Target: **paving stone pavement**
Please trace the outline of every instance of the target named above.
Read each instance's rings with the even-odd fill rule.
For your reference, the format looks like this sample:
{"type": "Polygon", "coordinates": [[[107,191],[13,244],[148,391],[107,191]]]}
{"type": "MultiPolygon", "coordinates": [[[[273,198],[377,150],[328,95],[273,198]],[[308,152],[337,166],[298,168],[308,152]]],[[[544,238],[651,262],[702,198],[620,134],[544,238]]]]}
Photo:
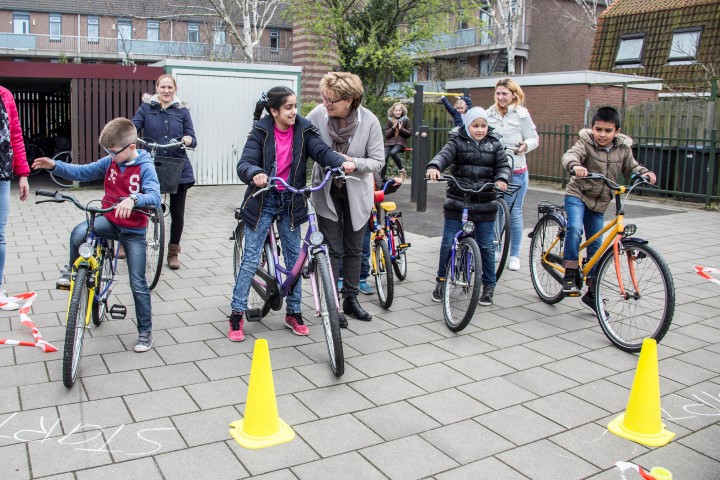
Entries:
{"type": "MultiPolygon", "coordinates": [[[[497,288],[494,307],[479,307],[470,325],[458,335],[447,330],[439,305],[430,302],[440,238],[410,232],[409,275],[396,286],[394,306],[386,312],[368,295],[359,300],[374,316],[372,323],[350,320],[350,329],[342,330],[347,372],[337,380],[329,369],[322,327],[312,324],[310,337],[293,336],[278,313],[246,327],[246,341],[232,344],[225,338],[232,286],[232,248],[233,210],[242,197],[242,186],[197,187],[190,190],[180,270],[165,269],[153,296],[155,348],[143,355],[132,352],[136,336],[133,307],[124,267],[115,294],[128,308],[128,319],[104,323],[87,331],[79,382],[69,391],[60,381],[67,293],[53,289],[58,270],[66,261],[69,231],[83,217],[72,205],[20,203],[13,195],[7,238],[6,289],[10,294],[33,290],[39,294],[29,314],[46,339],[61,350],[47,354],[36,348],[0,346],[0,479],[104,479],[108,478],[181,479],[412,479],[621,479],[616,460],[669,468],[677,479],[716,479],[720,477],[720,287],[694,273],[693,264],[720,268],[720,214],[676,206],[657,205],[664,214],[633,219],[630,207],[628,217],[669,263],[676,285],[677,305],[672,328],[658,347],[663,422],[678,436],[665,447],[650,449],[608,433],[606,424],[625,410],[638,358],[611,346],[592,315],[574,298],[549,307],[537,298],[528,276],[526,239],[520,272],[505,272],[497,288]],[[298,433],[291,443],[260,450],[241,449],[228,433],[228,424],[243,417],[254,339],[268,338],[280,417],[298,433]]],[[[0,338],[32,339],[15,312],[0,312],[0,338]]],[[[404,215],[426,215],[441,223],[441,212],[430,208],[423,214],[405,210],[404,215]]],[[[99,190],[75,191],[84,201],[101,196],[99,190]]]]}

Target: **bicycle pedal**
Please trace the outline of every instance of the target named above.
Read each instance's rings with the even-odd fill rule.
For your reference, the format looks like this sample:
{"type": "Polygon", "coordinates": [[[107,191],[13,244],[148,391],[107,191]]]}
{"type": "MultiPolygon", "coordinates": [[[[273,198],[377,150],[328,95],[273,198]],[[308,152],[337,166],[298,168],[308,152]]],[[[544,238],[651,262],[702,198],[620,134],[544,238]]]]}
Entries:
{"type": "Polygon", "coordinates": [[[570,293],[565,293],[563,294],[567,297],[579,297],[581,296],[581,292],[572,292],[570,293]]]}
{"type": "Polygon", "coordinates": [[[249,322],[256,322],[262,320],[262,314],[260,309],[258,308],[254,308],[246,310],[245,315],[245,319],[249,322]]]}
{"type": "Polygon", "coordinates": [[[127,309],[124,305],[118,304],[114,304],[109,310],[110,315],[112,319],[117,320],[121,320],[125,318],[127,313],[127,309]]]}
{"type": "Polygon", "coordinates": [[[56,290],[70,291],[70,286],[68,285],[64,285],[56,284],[56,290]]]}
{"type": "Polygon", "coordinates": [[[399,244],[397,248],[399,249],[397,250],[403,250],[411,247],[411,243],[401,243],[403,244],[399,244]]]}

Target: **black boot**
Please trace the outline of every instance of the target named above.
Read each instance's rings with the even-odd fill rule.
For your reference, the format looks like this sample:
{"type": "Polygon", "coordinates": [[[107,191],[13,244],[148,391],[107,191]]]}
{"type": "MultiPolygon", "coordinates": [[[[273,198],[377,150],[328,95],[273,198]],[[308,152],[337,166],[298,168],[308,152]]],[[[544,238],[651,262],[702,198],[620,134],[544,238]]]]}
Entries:
{"type": "Polygon", "coordinates": [[[345,316],[342,312],[339,312],[338,322],[340,328],[347,328],[348,326],[348,322],[345,316]]]}
{"type": "Polygon", "coordinates": [[[358,302],[356,296],[350,296],[344,298],[343,305],[343,310],[346,315],[350,315],[361,321],[372,321],[372,316],[363,309],[358,302]]]}

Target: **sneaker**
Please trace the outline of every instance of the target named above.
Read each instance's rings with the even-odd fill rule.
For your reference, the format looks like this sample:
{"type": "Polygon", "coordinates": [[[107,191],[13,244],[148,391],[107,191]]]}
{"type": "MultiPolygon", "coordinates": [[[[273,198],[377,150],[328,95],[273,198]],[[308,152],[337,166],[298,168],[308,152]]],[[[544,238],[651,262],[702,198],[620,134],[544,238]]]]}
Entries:
{"type": "MultiPolygon", "coordinates": [[[[581,299],[582,303],[592,310],[596,314],[597,314],[595,297],[594,294],[589,291],[584,295],[583,295],[581,299]]],[[[606,319],[610,320],[610,314],[605,310],[603,310],[605,315],[606,319]]]]}
{"type": "Polygon", "coordinates": [[[301,313],[287,313],[285,317],[285,325],[293,331],[296,335],[300,335],[305,336],[309,335],[309,328],[304,324],[303,319],[301,313]]]}
{"type": "Polygon", "coordinates": [[[519,257],[513,256],[509,257],[508,270],[513,271],[518,271],[520,268],[520,264],[519,257]]]}
{"type": "Polygon", "coordinates": [[[562,284],[563,293],[567,295],[578,296],[580,292],[578,288],[576,280],[578,272],[578,269],[566,269],[562,284]]]}
{"type": "Polygon", "coordinates": [[[243,330],[243,325],[244,321],[242,312],[232,311],[231,315],[228,317],[229,323],[228,338],[230,341],[237,342],[243,341],[245,337],[243,330]]]}
{"type": "Polygon", "coordinates": [[[478,302],[479,305],[484,306],[489,306],[493,305],[494,287],[484,287],[482,293],[478,302]]]}
{"type": "Polygon", "coordinates": [[[140,332],[139,334],[137,343],[134,348],[134,352],[140,353],[145,352],[151,349],[153,343],[153,339],[152,332],[148,331],[149,332],[140,332]]]}
{"type": "Polygon", "coordinates": [[[361,293],[367,295],[371,295],[375,293],[375,289],[370,286],[366,281],[361,281],[359,284],[358,288],[361,293]]]}
{"type": "Polygon", "coordinates": [[[13,302],[9,302],[5,290],[0,291],[0,309],[4,311],[11,311],[19,309],[19,304],[13,302]]]}
{"type": "Polygon", "coordinates": [[[438,303],[442,301],[443,294],[444,282],[438,281],[432,294],[432,301],[438,303]]]}
{"type": "Polygon", "coordinates": [[[61,275],[56,282],[56,289],[63,290],[69,290],[71,282],[71,270],[68,264],[61,271],[61,275]]]}

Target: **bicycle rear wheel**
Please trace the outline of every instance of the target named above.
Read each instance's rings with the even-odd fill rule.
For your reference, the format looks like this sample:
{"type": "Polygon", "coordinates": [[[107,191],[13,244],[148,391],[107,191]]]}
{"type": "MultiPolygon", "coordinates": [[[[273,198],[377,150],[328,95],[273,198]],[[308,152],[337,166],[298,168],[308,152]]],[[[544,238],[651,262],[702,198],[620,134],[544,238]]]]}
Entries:
{"type": "Polygon", "coordinates": [[[63,382],[66,388],[71,388],[76,381],[80,365],[80,361],[88,312],[89,296],[89,291],[87,283],[89,272],[88,266],[80,266],[76,274],[70,293],[70,299],[67,316],[66,325],[66,331],[63,360],[63,382]]]}
{"type": "MultiPolygon", "coordinates": [[[[268,314],[271,308],[271,302],[265,302],[261,294],[265,294],[265,281],[255,275],[253,278],[247,300],[248,310],[256,309],[260,310],[262,319],[268,314]]],[[[233,266],[235,282],[236,281],[241,267],[245,244],[245,227],[243,221],[238,221],[234,235],[233,266]]],[[[265,242],[257,269],[263,271],[272,278],[275,278],[275,270],[272,261],[272,247],[269,242],[265,242]]]]}
{"type": "MultiPolygon", "coordinates": [[[[58,186],[65,188],[69,188],[73,186],[73,181],[65,179],[61,177],[54,175],[52,171],[48,170],[51,178],[58,186]]],[[[70,151],[63,151],[54,155],[54,156],[51,158],[57,162],[69,163],[68,164],[72,163],[72,155],[70,151]]]]}
{"type": "Polygon", "coordinates": [[[104,319],[107,311],[107,301],[110,295],[112,287],[112,283],[114,278],[114,241],[108,240],[107,248],[102,251],[101,258],[100,267],[97,273],[95,292],[92,307],[92,318],[94,325],[99,326],[104,319]]]}
{"type": "Polygon", "coordinates": [[[493,243],[495,254],[496,282],[499,280],[503,271],[509,254],[510,234],[510,210],[506,202],[503,198],[497,198],[498,208],[494,224],[494,239],[493,243]]]}
{"type": "Polygon", "coordinates": [[[562,265],[564,240],[559,237],[564,228],[558,219],[553,216],[547,215],[541,218],[535,228],[531,240],[529,258],[531,280],[535,290],[542,301],[548,304],[554,304],[560,302],[564,297],[561,281],[562,274],[554,271],[552,266],[543,260],[545,255],[551,263],[562,265]]]}
{"type": "Polygon", "coordinates": [[[150,290],[154,289],[158,282],[160,277],[164,258],[165,232],[164,218],[162,210],[154,210],[148,219],[148,223],[146,231],[146,278],[150,290]]]}
{"type": "Polygon", "coordinates": [[[443,310],[445,322],[451,331],[458,332],[464,329],[471,320],[477,306],[482,284],[481,277],[481,265],[480,250],[475,240],[469,236],[459,239],[457,246],[454,265],[452,263],[452,255],[448,258],[443,298],[443,310]]]}
{"type": "Polygon", "coordinates": [[[407,277],[407,255],[404,248],[400,248],[400,245],[404,245],[406,241],[405,239],[404,230],[399,218],[395,218],[391,224],[391,231],[393,238],[394,247],[397,253],[395,258],[392,263],[395,274],[398,279],[402,281],[407,277]]]}
{"type": "Polygon", "coordinates": [[[382,239],[376,239],[373,245],[374,251],[374,258],[373,273],[376,285],[376,290],[381,308],[389,309],[393,301],[394,287],[393,270],[391,266],[390,254],[387,242],[384,238],[382,239]]]}
{"type": "Polygon", "coordinates": [[[333,284],[331,277],[328,258],[324,252],[318,252],[315,256],[315,271],[314,280],[316,284],[318,298],[319,314],[321,318],[325,333],[328,352],[331,368],[336,377],[342,376],[344,372],[344,356],[339,321],[337,298],[334,292],[333,284]]]}
{"type": "Polygon", "coordinates": [[[598,267],[595,291],[596,312],[600,325],[609,340],[619,348],[627,352],[640,352],[644,338],[653,338],[659,343],[670,328],[675,306],[675,295],[674,284],[669,268],[663,258],[651,247],[647,244],[626,240],[621,243],[619,261],[616,266],[613,249],[609,249],[603,256],[598,267]],[[619,280],[621,280],[625,292],[621,294],[619,280]],[[619,279],[616,270],[620,275],[619,279]]]}

